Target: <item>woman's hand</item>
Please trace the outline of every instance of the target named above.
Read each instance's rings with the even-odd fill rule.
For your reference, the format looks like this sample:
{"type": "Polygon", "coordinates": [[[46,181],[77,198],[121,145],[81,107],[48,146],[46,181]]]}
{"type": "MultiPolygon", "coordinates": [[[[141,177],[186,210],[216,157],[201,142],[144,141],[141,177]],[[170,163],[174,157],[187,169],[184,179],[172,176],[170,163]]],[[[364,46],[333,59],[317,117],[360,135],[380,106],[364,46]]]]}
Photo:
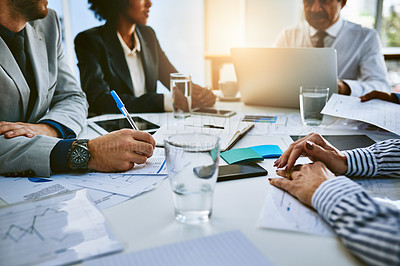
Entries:
{"type": "Polygon", "coordinates": [[[283,168],[284,166],[286,170],[291,169],[294,165],[296,161],[301,155],[306,156],[313,162],[320,161],[324,163],[332,172],[338,175],[345,174],[348,168],[346,156],[341,152],[334,147],[328,142],[320,135],[315,133],[311,133],[305,137],[291,144],[287,150],[281,155],[279,159],[275,161],[274,166],[278,168],[283,168]]]}
{"type": "Polygon", "coordinates": [[[331,178],[333,178],[336,176],[321,162],[316,162],[313,164],[297,165],[292,169],[287,171],[285,170],[278,170],[277,174],[286,178],[277,178],[269,179],[271,184],[281,189],[286,191],[290,194],[298,199],[306,205],[312,208],[312,197],[317,188],[325,181],[331,178]]]}

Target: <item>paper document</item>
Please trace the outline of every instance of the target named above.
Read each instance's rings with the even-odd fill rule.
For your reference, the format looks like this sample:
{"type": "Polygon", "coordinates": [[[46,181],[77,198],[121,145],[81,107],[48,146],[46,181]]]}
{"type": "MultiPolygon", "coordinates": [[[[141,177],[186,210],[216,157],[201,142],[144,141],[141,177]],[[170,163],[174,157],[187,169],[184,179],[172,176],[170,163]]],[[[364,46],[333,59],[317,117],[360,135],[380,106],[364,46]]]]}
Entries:
{"type": "Polygon", "coordinates": [[[88,261],[84,264],[88,266],[129,265],[154,266],[162,265],[165,266],[206,266],[244,266],[253,266],[272,265],[256,247],[239,231],[232,231],[225,233],[186,241],[130,253],[118,254],[88,261]]]}
{"type": "Polygon", "coordinates": [[[100,173],[89,173],[85,174],[73,174],[57,175],[51,176],[55,179],[70,183],[79,186],[118,194],[130,197],[136,196],[148,190],[161,181],[167,176],[165,175],[135,175],[108,173],[110,174],[100,173]]]}
{"type": "Polygon", "coordinates": [[[263,209],[259,218],[258,224],[260,227],[294,231],[318,235],[331,236],[335,235],[330,228],[316,212],[309,208],[287,193],[269,184],[267,195],[263,209]]]}
{"type": "Polygon", "coordinates": [[[194,116],[184,120],[179,123],[168,123],[162,126],[153,136],[158,146],[164,146],[164,139],[170,135],[179,134],[208,134],[218,136],[221,140],[221,151],[228,150],[250,130],[254,127],[254,122],[242,122],[241,119],[235,118],[219,118],[207,116],[194,116]]]}
{"type": "Polygon", "coordinates": [[[47,198],[42,200],[25,202],[0,208],[0,256],[2,265],[54,265],[69,264],[102,254],[120,251],[123,247],[115,238],[109,229],[101,212],[96,208],[88,197],[87,190],[79,190],[74,192],[47,198]]]}
{"type": "MultiPolygon", "coordinates": [[[[65,182],[48,178],[25,178],[27,177],[12,178],[0,177],[0,197],[9,204],[17,203],[22,201],[35,200],[48,196],[70,192],[76,190],[82,189],[82,187],[65,182]]],[[[91,189],[87,189],[96,206],[101,210],[113,206],[129,199],[131,197],[108,192],[91,189]]],[[[149,187],[150,190],[153,187],[149,187]]]]}
{"type": "Polygon", "coordinates": [[[345,95],[333,94],[324,108],[321,113],[334,116],[366,122],[377,126],[394,133],[400,136],[400,105],[376,99],[365,102],[362,103],[358,97],[347,96],[345,95]]]}

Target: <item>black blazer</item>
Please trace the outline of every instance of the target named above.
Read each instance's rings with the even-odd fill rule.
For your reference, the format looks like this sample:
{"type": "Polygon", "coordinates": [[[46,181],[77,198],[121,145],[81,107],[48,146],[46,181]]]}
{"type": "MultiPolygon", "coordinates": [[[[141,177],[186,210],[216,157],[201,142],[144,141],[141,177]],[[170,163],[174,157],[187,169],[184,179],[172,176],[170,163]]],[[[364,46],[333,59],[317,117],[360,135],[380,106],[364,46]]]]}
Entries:
{"type": "Polygon", "coordinates": [[[142,60],[145,76],[145,94],[139,97],[135,97],[133,93],[133,86],[129,70],[122,47],[118,38],[116,28],[110,23],[106,23],[105,25],[87,30],[78,34],[75,40],[75,49],[78,60],[78,65],[80,72],[81,86],[86,93],[89,104],[89,112],[91,116],[108,113],[120,113],[110,93],[111,90],[115,90],[121,98],[129,112],[135,113],[142,112],[160,112],[164,111],[163,95],[155,93],[158,79],[165,86],[169,89],[169,74],[177,72],[164,53],[161,48],[154,31],[151,27],[143,25],[136,25],[136,31],[141,44],[141,50],[140,55],[142,60]]]}

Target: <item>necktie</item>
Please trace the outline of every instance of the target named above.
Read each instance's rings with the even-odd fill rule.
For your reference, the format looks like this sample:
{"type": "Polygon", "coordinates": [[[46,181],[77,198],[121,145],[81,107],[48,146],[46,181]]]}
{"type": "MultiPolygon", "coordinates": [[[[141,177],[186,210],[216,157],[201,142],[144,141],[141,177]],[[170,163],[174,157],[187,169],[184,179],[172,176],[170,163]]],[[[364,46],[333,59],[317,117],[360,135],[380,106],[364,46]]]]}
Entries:
{"type": "Polygon", "coordinates": [[[24,36],[20,33],[16,33],[13,39],[12,50],[14,57],[26,80],[27,80],[26,57],[24,47],[24,36]]]}
{"type": "Polygon", "coordinates": [[[324,40],[327,35],[328,35],[325,31],[318,31],[316,35],[317,37],[317,41],[315,47],[320,48],[324,47],[324,40]]]}
{"type": "Polygon", "coordinates": [[[13,40],[11,48],[15,59],[28,84],[30,91],[30,95],[29,100],[26,117],[26,121],[30,116],[34,106],[37,99],[37,93],[35,81],[33,72],[31,64],[29,59],[26,54],[24,43],[24,35],[20,32],[15,34],[13,40]]]}

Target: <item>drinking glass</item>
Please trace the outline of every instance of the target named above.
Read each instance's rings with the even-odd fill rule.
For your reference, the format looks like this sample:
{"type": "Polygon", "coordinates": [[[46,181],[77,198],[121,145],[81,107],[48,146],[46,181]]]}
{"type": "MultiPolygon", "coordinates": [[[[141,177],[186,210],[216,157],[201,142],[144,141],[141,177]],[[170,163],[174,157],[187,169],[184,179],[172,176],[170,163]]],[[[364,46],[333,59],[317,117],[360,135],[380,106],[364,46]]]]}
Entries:
{"type": "Polygon", "coordinates": [[[321,112],[325,105],[327,101],[329,93],[329,87],[309,86],[301,86],[299,95],[300,99],[300,108],[301,118],[304,125],[311,126],[317,126],[321,124],[323,118],[323,114],[321,112]]]}
{"type": "Polygon", "coordinates": [[[218,173],[220,146],[220,139],[216,136],[204,134],[182,134],[170,136],[164,140],[168,173],[168,177],[172,189],[173,195],[176,220],[183,223],[195,224],[205,222],[210,219],[212,212],[213,195],[218,173]]]}
{"type": "Polygon", "coordinates": [[[170,73],[170,87],[172,94],[172,101],[174,117],[180,119],[185,118],[190,116],[191,106],[192,81],[191,74],[175,73],[170,73]]]}

